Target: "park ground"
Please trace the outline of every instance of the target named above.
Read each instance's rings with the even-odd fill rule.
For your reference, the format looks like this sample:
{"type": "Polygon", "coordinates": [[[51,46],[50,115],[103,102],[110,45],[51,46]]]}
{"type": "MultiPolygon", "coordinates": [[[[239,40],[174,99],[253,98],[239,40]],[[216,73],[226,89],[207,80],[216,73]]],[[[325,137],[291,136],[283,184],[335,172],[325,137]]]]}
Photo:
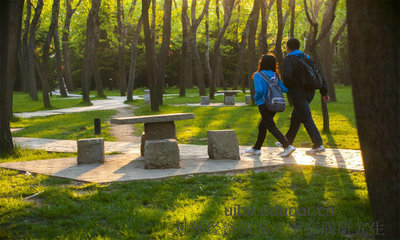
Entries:
{"type": "MultiPolygon", "coordinates": [[[[0,238],[31,239],[85,239],[89,238],[102,239],[338,239],[364,239],[373,233],[372,221],[364,172],[312,166],[283,166],[266,169],[227,174],[199,175],[169,178],[165,180],[102,184],[89,184],[37,174],[23,173],[11,170],[0,169],[0,238]],[[316,208],[334,209],[334,215],[316,216],[312,214],[307,216],[293,215],[264,216],[258,215],[226,216],[226,209],[239,207],[254,208],[257,212],[264,208],[316,208]]],[[[240,145],[252,146],[257,134],[257,125],[260,118],[256,106],[236,107],[188,107],[181,104],[199,102],[198,89],[188,89],[185,98],[174,95],[165,99],[165,104],[160,109],[160,113],[191,112],[195,113],[195,120],[181,121],[176,122],[178,143],[207,145],[207,130],[232,129],[236,131],[240,145]]],[[[113,109],[33,118],[13,118],[11,128],[24,128],[12,134],[16,137],[30,137],[74,140],[93,137],[93,118],[102,118],[102,137],[108,141],[115,141],[116,137],[111,134],[108,119],[117,113],[113,109]]],[[[332,148],[359,149],[351,91],[351,87],[337,86],[337,102],[329,103],[330,131],[322,133],[325,147],[332,148]]],[[[14,155],[0,156],[0,162],[25,161],[75,156],[75,153],[52,153],[47,151],[22,149],[18,147],[14,155]]],[[[31,101],[25,93],[14,93],[14,112],[44,111],[41,101],[31,101]]],[[[52,104],[54,109],[82,106],[80,98],[63,99],[53,95],[52,104]]],[[[283,133],[289,128],[290,107],[283,113],[276,114],[275,121],[283,133]]],[[[317,94],[311,106],[317,128],[322,129],[322,119],[320,103],[317,94]]],[[[143,100],[136,100],[131,103],[135,115],[153,114],[143,100]]],[[[302,127],[293,145],[301,147],[311,147],[310,140],[302,127]]],[[[274,146],[275,141],[269,133],[264,146],[274,146]]],[[[135,126],[134,134],[138,136],[143,132],[143,124],[135,126]]],[[[168,88],[166,94],[178,94],[180,89],[168,88]]],[[[107,96],[119,95],[118,91],[106,91],[107,96]]],[[[223,102],[223,96],[217,96],[212,102],[223,102]]],[[[134,94],[143,96],[143,89],[137,89],[134,94]]],[[[236,101],[244,101],[244,94],[239,94],[236,101]]]]}

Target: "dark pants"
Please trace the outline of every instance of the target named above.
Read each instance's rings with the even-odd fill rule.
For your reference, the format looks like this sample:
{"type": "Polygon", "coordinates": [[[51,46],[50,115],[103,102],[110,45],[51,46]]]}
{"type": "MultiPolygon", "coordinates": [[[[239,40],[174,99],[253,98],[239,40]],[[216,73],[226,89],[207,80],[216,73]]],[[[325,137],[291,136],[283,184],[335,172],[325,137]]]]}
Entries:
{"type": "Polygon", "coordinates": [[[291,117],[290,126],[288,132],[286,133],[286,137],[290,144],[293,144],[301,123],[303,123],[304,126],[313,143],[313,148],[316,148],[322,145],[322,139],[318,130],[313,120],[311,113],[309,104],[313,99],[315,91],[305,91],[299,88],[292,88],[289,93],[291,97],[293,104],[293,109],[291,117]]]}
{"type": "Polygon", "coordinates": [[[273,118],[275,116],[275,112],[271,112],[267,109],[265,105],[264,104],[259,106],[258,106],[260,114],[261,114],[262,118],[259,124],[258,129],[258,135],[257,140],[253,148],[257,150],[260,150],[263,143],[265,139],[267,130],[281,143],[284,148],[288,147],[289,143],[285,136],[284,136],[276,126],[274,121],[273,118]]]}

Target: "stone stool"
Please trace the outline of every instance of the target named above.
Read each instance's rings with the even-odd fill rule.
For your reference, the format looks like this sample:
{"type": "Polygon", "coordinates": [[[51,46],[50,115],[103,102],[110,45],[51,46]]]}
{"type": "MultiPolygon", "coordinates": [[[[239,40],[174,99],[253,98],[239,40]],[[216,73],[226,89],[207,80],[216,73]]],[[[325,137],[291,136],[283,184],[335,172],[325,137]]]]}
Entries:
{"type": "Polygon", "coordinates": [[[173,139],[165,139],[161,140],[145,140],[145,152],[144,156],[145,160],[145,169],[157,169],[176,168],[180,168],[180,158],[178,144],[177,140],[173,139]]]}
{"type": "Polygon", "coordinates": [[[225,96],[224,103],[226,105],[235,105],[235,96],[225,96]]]}
{"type": "Polygon", "coordinates": [[[235,131],[233,130],[215,130],[211,131],[207,131],[208,139],[208,154],[210,159],[225,159],[240,160],[239,146],[235,131]]]}
{"type": "Polygon", "coordinates": [[[249,105],[252,103],[251,98],[251,96],[250,95],[246,95],[245,98],[245,102],[248,106],[249,105]]]}
{"type": "Polygon", "coordinates": [[[92,138],[90,139],[81,139],[77,141],[77,147],[78,151],[77,164],[85,164],[100,163],[104,163],[105,159],[104,152],[104,139],[102,138],[92,138]]]}
{"type": "Polygon", "coordinates": [[[201,105],[209,105],[210,101],[209,96],[201,96],[201,105]]]}

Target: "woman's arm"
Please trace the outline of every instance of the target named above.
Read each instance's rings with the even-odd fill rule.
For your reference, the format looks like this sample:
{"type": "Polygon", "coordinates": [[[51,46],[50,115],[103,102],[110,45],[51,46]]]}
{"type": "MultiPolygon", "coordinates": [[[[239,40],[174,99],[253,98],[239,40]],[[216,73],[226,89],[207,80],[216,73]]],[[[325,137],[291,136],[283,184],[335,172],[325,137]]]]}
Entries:
{"type": "Polygon", "coordinates": [[[283,93],[288,93],[288,89],[278,77],[278,84],[281,89],[283,93]]]}
{"type": "Polygon", "coordinates": [[[263,96],[262,91],[263,93],[262,81],[265,81],[260,75],[259,73],[255,73],[254,76],[254,85],[255,91],[254,100],[256,100],[256,101],[263,98],[263,96]]]}

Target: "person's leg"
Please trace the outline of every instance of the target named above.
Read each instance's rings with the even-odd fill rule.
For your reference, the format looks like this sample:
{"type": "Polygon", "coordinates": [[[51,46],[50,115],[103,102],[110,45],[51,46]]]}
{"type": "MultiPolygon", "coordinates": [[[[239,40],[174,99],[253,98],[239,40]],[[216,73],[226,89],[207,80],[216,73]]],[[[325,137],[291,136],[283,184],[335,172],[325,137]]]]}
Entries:
{"type": "Polygon", "coordinates": [[[301,118],[300,113],[306,100],[305,99],[304,95],[300,89],[295,88],[290,90],[290,96],[292,100],[293,108],[291,115],[289,128],[285,136],[291,145],[292,145],[299,130],[301,122],[301,118]]]}
{"type": "Polygon", "coordinates": [[[323,144],[322,139],[317,127],[316,126],[312,117],[312,116],[309,104],[312,100],[314,96],[314,92],[307,92],[306,95],[306,101],[304,105],[304,110],[302,118],[302,124],[303,122],[305,128],[313,143],[313,148],[317,148],[323,144]]]}
{"type": "MultiPolygon", "coordinates": [[[[287,139],[286,138],[278,128],[277,128],[275,123],[273,119],[275,112],[271,112],[264,106],[260,107],[259,108],[260,112],[262,116],[262,121],[265,128],[281,143],[284,148],[288,147],[290,145],[287,139]]],[[[265,135],[264,138],[265,140],[265,135]]]]}
{"type": "Polygon", "coordinates": [[[258,127],[258,134],[256,142],[253,147],[253,149],[258,150],[260,150],[264,142],[266,135],[266,128],[264,124],[263,119],[261,119],[261,120],[258,127]]]}

